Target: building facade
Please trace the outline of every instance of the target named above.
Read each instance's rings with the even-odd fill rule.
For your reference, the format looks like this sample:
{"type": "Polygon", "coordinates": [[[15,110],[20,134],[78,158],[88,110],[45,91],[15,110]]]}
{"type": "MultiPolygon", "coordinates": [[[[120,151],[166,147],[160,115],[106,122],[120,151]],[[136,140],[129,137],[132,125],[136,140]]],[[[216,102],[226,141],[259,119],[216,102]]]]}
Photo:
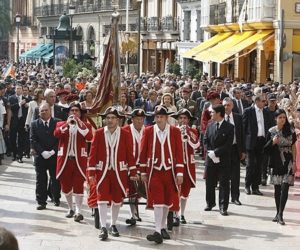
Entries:
{"type": "Polygon", "coordinates": [[[177,4],[177,0],[143,0],[142,7],[141,35],[142,43],[142,71],[145,72],[149,71],[156,73],[162,73],[166,71],[166,66],[169,63],[173,63],[176,59],[176,44],[180,38],[180,27],[181,21],[178,15],[177,4]]]}

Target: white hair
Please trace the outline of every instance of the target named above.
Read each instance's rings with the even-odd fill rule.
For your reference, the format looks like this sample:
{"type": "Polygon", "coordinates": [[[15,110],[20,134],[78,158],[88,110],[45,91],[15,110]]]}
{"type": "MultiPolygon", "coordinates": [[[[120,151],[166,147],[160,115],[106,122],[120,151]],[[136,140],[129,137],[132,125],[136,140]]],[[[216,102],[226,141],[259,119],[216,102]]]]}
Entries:
{"type": "Polygon", "coordinates": [[[55,91],[52,89],[48,89],[50,88],[46,89],[44,93],[44,97],[47,97],[51,94],[55,94],[55,91]]]}

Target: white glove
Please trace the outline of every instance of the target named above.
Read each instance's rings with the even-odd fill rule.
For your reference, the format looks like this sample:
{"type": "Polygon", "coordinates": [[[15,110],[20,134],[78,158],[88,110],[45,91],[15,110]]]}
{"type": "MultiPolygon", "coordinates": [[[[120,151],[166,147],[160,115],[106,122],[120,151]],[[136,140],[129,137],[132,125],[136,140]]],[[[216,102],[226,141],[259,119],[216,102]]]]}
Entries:
{"type": "Polygon", "coordinates": [[[51,157],[51,155],[50,151],[43,151],[41,154],[44,159],[47,159],[51,157]]]}
{"type": "Polygon", "coordinates": [[[51,156],[55,155],[55,152],[56,151],[52,150],[48,152],[52,155],[51,156]]]}

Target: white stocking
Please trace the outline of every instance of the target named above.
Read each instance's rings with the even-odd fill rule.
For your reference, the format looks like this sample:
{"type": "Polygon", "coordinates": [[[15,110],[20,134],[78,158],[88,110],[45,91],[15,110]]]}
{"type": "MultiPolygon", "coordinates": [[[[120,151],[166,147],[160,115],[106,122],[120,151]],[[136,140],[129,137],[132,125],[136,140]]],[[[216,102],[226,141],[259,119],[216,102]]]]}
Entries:
{"type": "Polygon", "coordinates": [[[69,210],[73,210],[73,194],[71,193],[67,194],[65,194],[65,195],[67,202],[69,210]]]}
{"type": "Polygon", "coordinates": [[[83,201],[83,196],[81,195],[75,195],[75,208],[76,206],[75,212],[76,214],[81,213],[81,209],[83,201]]]}
{"type": "Polygon", "coordinates": [[[117,205],[113,203],[112,202],[111,211],[111,225],[116,225],[117,217],[118,219],[119,212],[121,205],[117,205]]]}
{"type": "Polygon", "coordinates": [[[154,211],[155,227],[155,231],[161,234],[161,228],[163,215],[164,211],[163,212],[163,207],[154,207],[154,211]]]}
{"type": "Polygon", "coordinates": [[[98,204],[99,217],[101,229],[103,227],[106,227],[107,217],[107,210],[108,212],[107,204],[105,203],[101,203],[103,204],[98,204]]]}
{"type": "Polygon", "coordinates": [[[167,207],[163,207],[163,214],[161,224],[161,229],[166,228],[167,216],[168,216],[169,208],[167,207]]]}
{"type": "Polygon", "coordinates": [[[180,203],[181,212],[181,216],[184,216],[186,206],[187,202],[187,199],[185,199],[181,198],[180,203]]]}

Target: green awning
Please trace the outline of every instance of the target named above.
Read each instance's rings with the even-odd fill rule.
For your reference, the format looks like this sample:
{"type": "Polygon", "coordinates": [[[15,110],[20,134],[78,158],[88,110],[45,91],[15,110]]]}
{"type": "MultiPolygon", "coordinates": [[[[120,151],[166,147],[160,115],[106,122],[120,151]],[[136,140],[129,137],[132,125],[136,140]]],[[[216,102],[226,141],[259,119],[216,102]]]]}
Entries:
{"type": "Polygon", "coordinates": [[[50,60],[53,59],[53,51],[51,52],[46,55],[42,57],[42,61],[45,63],[49,63],[50,60]]]}
{"type": "Polygon", "coordinates": [[[26,59],[24,60],[30,59],[32,58],[32,54],[37,51],[41,49],[41,48],[45,46],[44,44],[38,44],[38,45],[25,52],[20,55],[20,59],[26,59]]]}

